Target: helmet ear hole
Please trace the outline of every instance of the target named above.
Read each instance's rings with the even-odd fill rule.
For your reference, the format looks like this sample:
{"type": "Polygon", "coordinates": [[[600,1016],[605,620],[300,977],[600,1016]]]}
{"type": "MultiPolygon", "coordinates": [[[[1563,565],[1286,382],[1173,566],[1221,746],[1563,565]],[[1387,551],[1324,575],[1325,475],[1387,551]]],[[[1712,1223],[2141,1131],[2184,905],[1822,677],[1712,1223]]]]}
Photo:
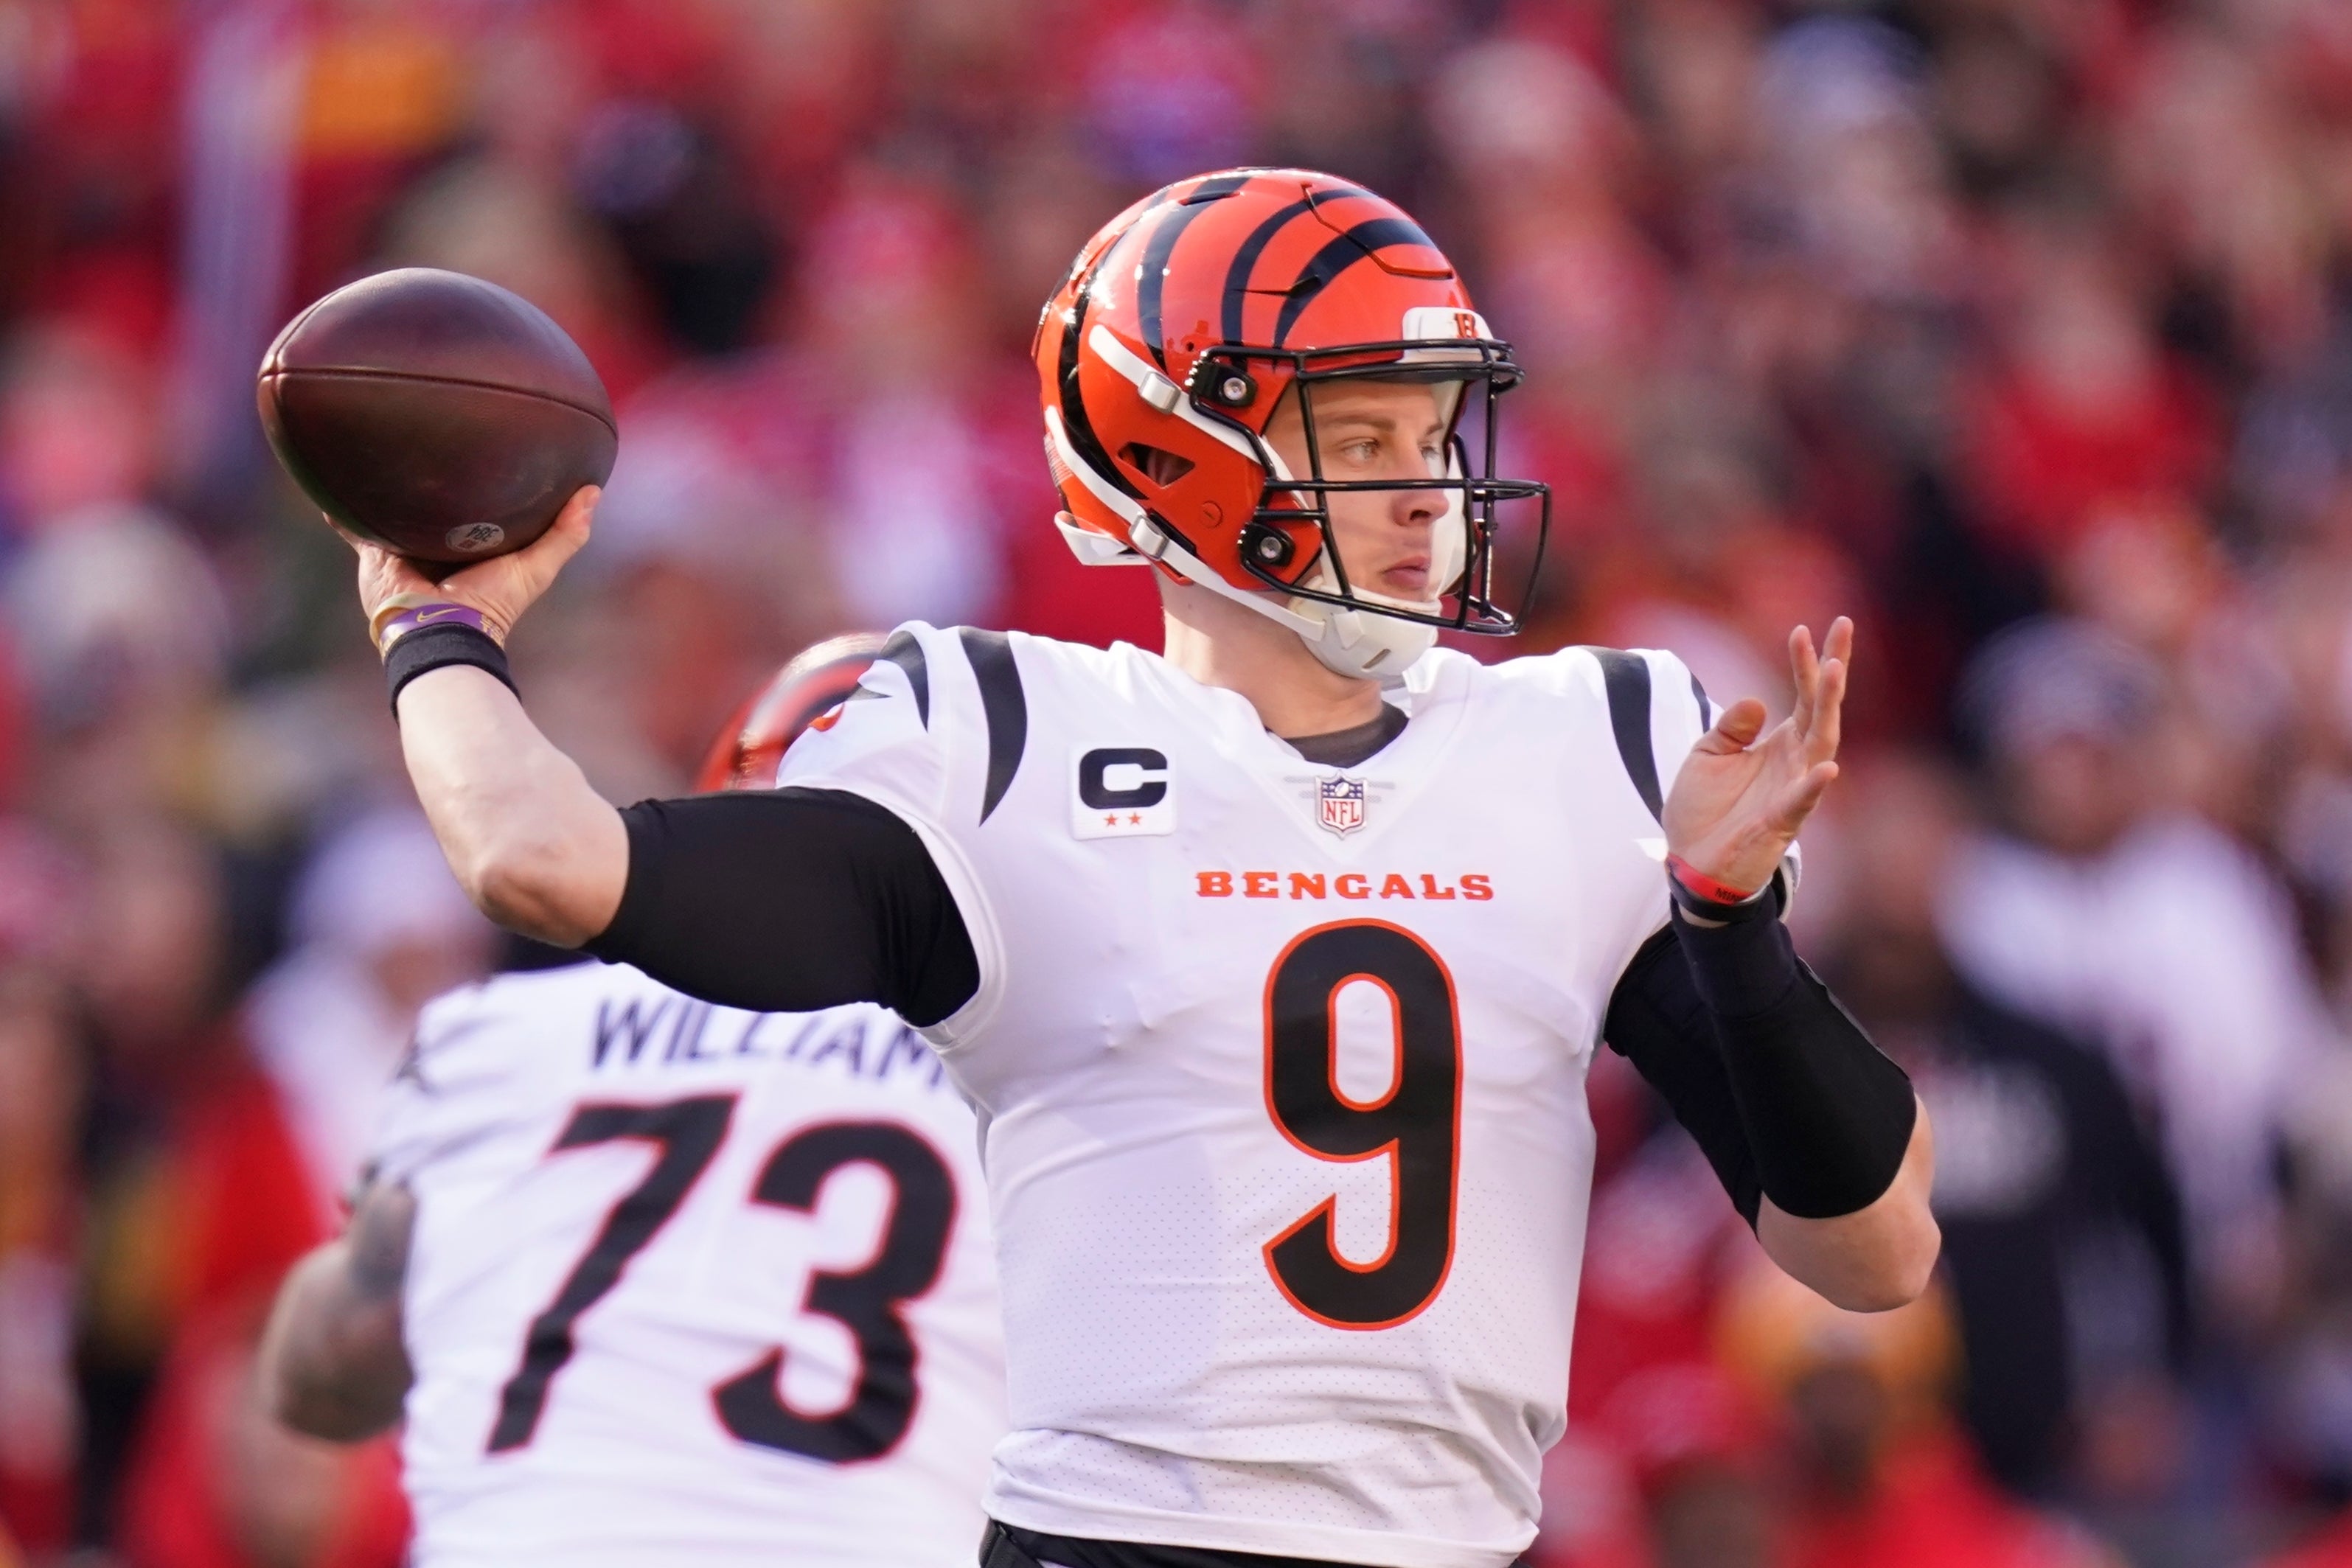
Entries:
{"type": "Polygon", "coordinates": [[[1149,479],[1153,485],[1163,487],[1179,483],[1195,465],[1192,460],[1172,452],[1139,443],[1129,443],[1120,449],[1119,456],[1128,465],[1149,479]]]}

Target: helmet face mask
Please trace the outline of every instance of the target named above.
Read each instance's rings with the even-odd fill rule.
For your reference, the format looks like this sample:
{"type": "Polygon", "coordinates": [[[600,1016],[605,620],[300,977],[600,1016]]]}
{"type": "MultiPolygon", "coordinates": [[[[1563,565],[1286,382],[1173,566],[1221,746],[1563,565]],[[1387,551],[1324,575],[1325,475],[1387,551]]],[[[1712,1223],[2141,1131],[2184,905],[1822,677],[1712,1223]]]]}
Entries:
{"type": "Polygon", "coordinates": [[[1547,486],[1496,476],[1496,399],[1521,378],[1506,345],[1487,331],[1442,252],[1394,205],[1331,176],[1297,170],[1238,170],[1179,183],[1139,203],[1091,240],[1042,317],[1034,350],[1043,385],[1048,458],[1066,508],[1057,522],[1075,552],[1090,564],[1151,564],[1291,627],[1332,667],[1349,674],[1398,674],[1444,630],[1502,635],[1518,629],[1550,518],[1547,486]],[[1451,389],[1443,473],[1357,477],[1336,473],[1316,428],[1318,392],[1353,381],[1431,382],[1451,389]],[[1370,492],[1440,493],[1428,599],[1407,600],[1349,581],[1334,514],[1359,510],[1370,492]],[[1496,537],[1511,505],[1535,513],[1536,542],[1514,612],[1496,595],[1496,537]],[[1286,464],[1266,434],[1280,408],[1297,408],[1304,464],[1286,464]]]}
{"type": "Polygon", "coordinates": [[[1287,365],[1287,394],[1297,400],[1307,471],[1294,473],[1259,432],[1250,432],[1265,452],[1265,478],[1240,552],[1243,568],[1268,588],[1307,601],[1456,632],[1505,636],[1517,632],[1531,596],[1549,522],[1549,487],[1538,482],[1496,478],[1496,400],[1521,379],[1507,343],[1481,338],[1449,343],[1438,361],[1425,341],[1394,340],[1331,350],[1272,350],[1221,346],[1202,356],[1195,384],[1257,361],[1279,360],[1287,365]],[[1315,413],[1316,388],[1349,381],[1429,382],[1451,388],[1444,444],[1448,459],[1443,476],[1339,480],[1327,476],[1315,413]],[[1441,492],[1449,498],[1434,529],[1456,531],[1454,539],[1433,538],[1433,550],[1454,569],[1433,573],[1427,609],[1350,584],[1330,504],[1333,495],[1441,492]],[[1500,524],[1498,507],[1511,501],[1531,501],[1538,507],[1535,545],[1512,611],[1503,608],[1496,595],[1495,544],[1500,524]],[[1289,541],[1289,549],[1252,547],[1276,538],[1289,541]],[[1301,528],[1312,528],[1312,543],[1301,549],[1301,528]],[[1465,423],[1474,426],[1477,450],[1465,438],[1465,423]]]}

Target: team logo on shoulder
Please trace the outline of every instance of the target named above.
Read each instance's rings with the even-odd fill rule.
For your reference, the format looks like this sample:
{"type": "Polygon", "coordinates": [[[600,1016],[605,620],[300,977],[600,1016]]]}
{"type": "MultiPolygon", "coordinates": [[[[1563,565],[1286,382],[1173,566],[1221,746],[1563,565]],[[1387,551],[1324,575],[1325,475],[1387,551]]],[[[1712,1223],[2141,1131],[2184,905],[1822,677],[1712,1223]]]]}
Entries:
{"type": "Polygon", "coordinates": [[[1158,749],[1143,747],[1075,747],[1072,754],[1072,832],[1080,840],[1171,834],[1176,829],[1176,814],[1171,769],[1167,757],[1158,749]]]}
{"type": "Polygon", "coordinates": [[[1361,828],[1367,820],[1367,793],[1365,781],[1339,775],[1318,779],[1318,824],[1337,835],[1344,836],[1361,828]]]}

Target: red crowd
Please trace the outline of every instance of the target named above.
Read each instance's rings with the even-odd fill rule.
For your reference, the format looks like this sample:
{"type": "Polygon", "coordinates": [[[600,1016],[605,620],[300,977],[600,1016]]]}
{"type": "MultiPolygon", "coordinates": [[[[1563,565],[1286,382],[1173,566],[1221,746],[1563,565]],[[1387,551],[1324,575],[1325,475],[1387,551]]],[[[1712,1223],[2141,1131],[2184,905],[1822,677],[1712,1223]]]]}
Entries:
{"type": "Polygon", "coordinates": [[[1454,256],[1530,376],[1506,402],[1505,469],[1549,482],[1558,509],[1531,633],[1495,655],[1585,642],[1674,647],[1717,695],[1780,695],[1787,628],[1851,612],[1860,624],[1847,772],[1808,840],[1801,945],[1926,1094],[1937,1127],[1945,1267],[1927,1301],[1879,1319],[1836,1313],[1766,1269],[1695,1151],[1605,1051],[1592,1082],[1603,1144],[1566,1440],[1552,1455],[1538,1568],[2352,1563],[2352,10],[2329,0],[0,0],[0,1563],[390,1568],[404,1533],[389,1449],[344,1454],[292,1438],[254,1408],[247,1373],[259,1317],[287,1262],[333,1228],[379,1084],[425,997],[519,953],[465,907],[413,811],[348,584],[349,557],[271,465],[252,412],[253,368],[293,309],[367,270],[430,264],[488,277],[543,306],[589,350],[620,410],[624,449],[591,546],[514,651],[535,715],[616,800],[683,789],[713,728],[780,656],[824,633],[918,617],[1156,643],[1145,574],[1083,571],[1055,536],[1026,349],[1038,305],[1099,222],[1166,179],[1243,161],[1326,167],[1399,199],[1454,256]]]}

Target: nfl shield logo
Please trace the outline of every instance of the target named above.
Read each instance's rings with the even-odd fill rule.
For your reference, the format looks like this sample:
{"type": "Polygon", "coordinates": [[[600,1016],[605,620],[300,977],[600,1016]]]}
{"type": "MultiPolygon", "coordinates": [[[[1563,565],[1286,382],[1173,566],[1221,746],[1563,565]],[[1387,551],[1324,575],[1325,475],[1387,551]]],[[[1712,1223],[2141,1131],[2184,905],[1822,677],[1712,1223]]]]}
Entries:
{"type": "Polygon", "coordinates": [[[1319,823],[1323,828],[1343,836],[1361,827],[1366,820],[1366,788],[1362,780],[1336,776],[1318,780],[1319,823]]]}

